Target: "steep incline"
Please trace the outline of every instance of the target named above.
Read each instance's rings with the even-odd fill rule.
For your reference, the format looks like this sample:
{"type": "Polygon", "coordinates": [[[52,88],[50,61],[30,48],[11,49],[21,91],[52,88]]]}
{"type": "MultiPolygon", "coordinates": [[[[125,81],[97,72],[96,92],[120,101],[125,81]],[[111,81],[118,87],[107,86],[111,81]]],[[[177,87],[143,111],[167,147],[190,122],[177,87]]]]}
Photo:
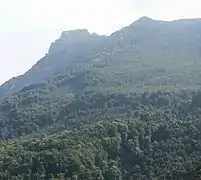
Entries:
{"type": "Polygon", "coordinates": [[[105,91],[133,91],[153,89],[157,86],[157,89],[188,88],[196,88],[200,86],[201,68],[201,20],[199,19],[171,21],[173,22],[158,21],[143,17],[129,26],[124,28],[108,37],[104,36],[99,36],[95,34],[89,34],[87,30],[80,30],[65,32],[62,33],[61,37],[52,44],[46,56],[36,63],[28,72],[21,76],[14,78],[3,84],[0,88],[0,93],[1,97],[19,91],[24,87],[34,84],[40,83],[48,80],[52,80],[56,73],[66,77],[64,79],[71,77],[73,84],[72,88],[70,83],[65,84],[76,92],[81,83],[87,85],[78,91],[84,91],[87,89],[105,89],[105,91]]]}
{"type": "Polygon", "coordinates": [[[201,20],[180,20],[171,22],[157,21],[144,17],[108,37],[89,33],[85,30],[63,32],[60,38],[52,44],[47,55],[43,58],[26,73],[19,77],[11,79],[0,87],[0,91],[3,98],[0,102],[0,180],[23,180],[50,179],[61,180],[65,179],[72,180],[132,180],[136,179],[151,180],[161,179],[176,180],[189,180],[194,177],[200,180],[201,145],[201,94],[200,90],[201,66],[201,20]]]}

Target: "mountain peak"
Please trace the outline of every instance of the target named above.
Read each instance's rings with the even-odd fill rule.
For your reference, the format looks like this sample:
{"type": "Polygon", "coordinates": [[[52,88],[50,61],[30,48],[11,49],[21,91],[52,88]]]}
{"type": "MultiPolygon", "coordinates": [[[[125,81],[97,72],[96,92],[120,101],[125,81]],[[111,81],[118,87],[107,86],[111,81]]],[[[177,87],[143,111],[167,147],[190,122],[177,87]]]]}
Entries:
{"type": "Polygon", "coordinates": [[[88,31],[87,29],[74,29],[76,30],[63,31],[61,34],[61,35],[60,39],[64,39],[69,37],[72,36],[70,37],[80,36],[78,37],[83,36],[87,36],[91,35],[88,31]]]}
{"type": "Polygon", "coordinates": [[[67,49],[70,53],[70,51],[73,50],[73,52],[79,47],[83,47],[88,43],[92,44],[93,43],[97,44],[103,39],[102,36],[100,36],[94,33],[91,34],[87,29],[74,29],[76,30],[72,30],[64,31],[62,32],[60,38],[58,39],[53,43],[51,45],[49,49],[48,54],[53,53],[57,53],[65,50],[65,53],[67,49]]]}
{"type": "Polygon", "coordinates": [[[138,21],[147,21],[154,20],[146,16],[141,17],[138,21]]]}

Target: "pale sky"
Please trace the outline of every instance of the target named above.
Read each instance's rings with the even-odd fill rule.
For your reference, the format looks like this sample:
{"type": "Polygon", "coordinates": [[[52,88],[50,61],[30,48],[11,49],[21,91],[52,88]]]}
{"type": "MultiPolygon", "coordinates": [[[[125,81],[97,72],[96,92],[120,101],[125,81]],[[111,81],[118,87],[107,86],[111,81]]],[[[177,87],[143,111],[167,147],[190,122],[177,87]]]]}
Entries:
{"type": "Polygon", "coordinates": [[[80,28],[88,29],[91,32],[95,32],[99,34],[109,34],[125,26],[130,24],[142,16],[148,16],[155,19],[168,20],[187,18],[201,18],[201,0],[0,0],[0,84],[12,77],[22,74],[30,68],[41,58],[45,55],[51,43],[58,38],[63,30],[68,30],[80,28]]]}

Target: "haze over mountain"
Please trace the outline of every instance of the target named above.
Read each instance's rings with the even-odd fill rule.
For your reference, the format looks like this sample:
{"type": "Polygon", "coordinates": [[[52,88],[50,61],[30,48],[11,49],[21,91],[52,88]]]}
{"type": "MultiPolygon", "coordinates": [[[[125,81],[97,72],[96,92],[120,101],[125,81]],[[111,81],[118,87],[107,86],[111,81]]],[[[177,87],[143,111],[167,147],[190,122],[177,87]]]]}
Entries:
{"type": "MultiPolygon", "coordinates": [[[[24,87],[50,80],[56,75],[54,74],[63,72],[68,73],[74,68],[75,70],[74,74],[77,76],[81,73],[86,74],[86,72],[90,73],[89,78],[94,79],[99,79],[98,85],[92,84],[93,87],[100,86],[102,81],[104,81],[104,87],[109,90],[118,84],[120,79],[126,79],[126,81],[131,81],[132,87],[135,83],[136,88],[143,86],[148,88],[154,83],[158,83],[158,85],[166,86],[163,82],[169,86],[179,84],[185,88],[188,87],[190,82],[181,82],[179,74],[183,73],[185,81],[189,81],[193,78],[199,79],[200,73],[198,67],[200,65],[201,45],[201,35],[200,31],[201,27],[201,19],[181,20],[173,21],[169,22],[154,20],[147,17],[143,17],[130,25],[114,33],[110,36],[100,36],[95,34],[91,34],[86,30],[77,30],[62,33],[60,38],[51,45],[47,54],[40,60],[27,72],[23,75],[12,79],[3,84],[0,88],[0,95],[3,97],[14,92],[18,92],[24,87]],[[179,79],[171,83],[170,71],[179,79]],[[141,80],[151,73],[152,73],[146,83],[141,80]],[[196,77],[191,73],[197,71],[196,77]],[[160,75],[161,71],[165,71],[163,76],[160,75]]],[[[196,85],[194,82],[193,86],[199,86],[199,81],[196,85]]],[[[130,88],[123,83],[124,88],[130,88]]]]}
{"type": "Polygon", "coordinates": [[[201,166],[201,89],[201,19],[190,19],[171,21],[154,20],[148,17],[143,17],[130,25],[114,33],[110,36],[100,36],[96,34],[90,34],[87,30],[83,29],[62,32],[60,38],[50,45],[48,53],[23,75],[9,80],[0,87],[0,180],[92,180],[96,179],[103,180],[188,180],[200,178],[199,170],[201,166]]]}

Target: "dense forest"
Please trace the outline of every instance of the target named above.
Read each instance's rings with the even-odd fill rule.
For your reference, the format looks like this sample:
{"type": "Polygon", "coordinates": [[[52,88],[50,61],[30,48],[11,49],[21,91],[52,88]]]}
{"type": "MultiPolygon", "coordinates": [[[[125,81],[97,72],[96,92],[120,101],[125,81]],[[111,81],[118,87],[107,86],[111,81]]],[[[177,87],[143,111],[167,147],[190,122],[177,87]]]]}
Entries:
{"type": "Polygon", "coordinates": [[[63,32],[59,40],[53,43],[45,57],[43,58],[24,75],[9,80],[0,87],[0,180],[7,180],[197,180],[201,179],[200,173],[201,165],[201,89],[200,85],[201,69],[201,20],[182,20],[170,22],[157,21],[144,17],[110,36],[99,36],[95,34],[90,34],[85,30],[63,32]]]}
{"type": "Polygon", "coordinates": [[[194,93],[182,92],[178,94],[157,92],[158,93],[152,93],[147,92],[142,94],[112,94],[108,96],[101,95],[77,97],[77,101],[67,104],[61,104],[61,112],[53,111],[34,111],[30,109],[25,111],[24,116],[21,112],[20,108],[7,113],[5,117],[10,117],[1,124],[1,137],[8,140],[1,142],[1,152],[0,163],[1,168],[0,179],[84,179],[104,179],[108,180],[133,179],[187,179],[192,178],[194,173],[200,165],[201,159],[201,141],[200,137],[201,127],[200,114],[201,108],[201,93],[194,93]],[[13,119],[18,116],[19,112],[19,119],[13,119]]]}

